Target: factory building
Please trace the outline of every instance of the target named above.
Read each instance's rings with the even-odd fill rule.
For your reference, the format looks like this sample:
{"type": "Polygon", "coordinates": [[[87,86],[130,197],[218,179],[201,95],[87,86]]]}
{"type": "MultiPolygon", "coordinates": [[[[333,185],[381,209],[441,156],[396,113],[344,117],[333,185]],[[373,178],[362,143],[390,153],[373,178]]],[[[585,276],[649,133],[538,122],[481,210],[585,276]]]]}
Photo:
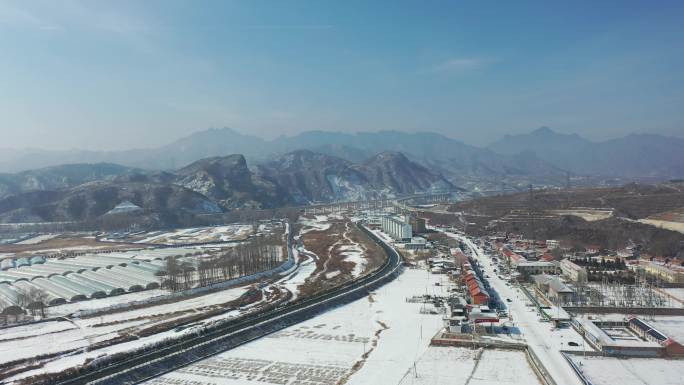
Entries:
{"type": "Polygon", "coordinates": [[[606,355],[632,357],[684,357],[684,347],[679,343],[643,320],[631,315],[626,321],[609,321],[591,320],[577,317],[572,320],[573,327],[596,349],[606,355]],[[614,337],[615,329],[625,329],[628,333],[614,337]],[[605,330],[613,331],[610,335],[605,330]]]}
{"type": "Polygon", "coordinates": [[[382,220],[381,226],[383,231],[395,240],[400,241],[410,241],[412,237],[412,229],[410,223],[407,222],[405,218],[396,216],[384,216],[382,220]]]}
{"type": "Polygon", "coordinates": [[[542,262],[523,262],[518,264],[516,268],[523,277],[527,278],[533,275],[548,274],[555,274],[557,270],[556,264],[552,262],[542,262]]]}
{"type": "Polygon", "coordinates": [[[581,282],[579,283],[587,282],[588,277],[587,270],[583,267],[576,264],[572,261],[568,259],[565,259],[560,262],[560,268],[563,275],[570,280],[574,282],[581,282]]]}
{"type": "Polygon", "coordinates": [[[552,250],[560,247],[560,242],[557,240],[546,240],[546,246],[548,250],[552,250]]]}
{"type": "Polygon", "coordinates": [[[409,217],[409,224],[411,225],[413,233],[423,233],[427,232],[426,223],[425,219],[414,216],[409,217]]]}
{"type": "Polygon", "coordinates": [[[628,322],[628,328],[645,340],[655,342],[661,345],[665,350],[665,355],[673,357],[680,357],[684,356],[684,346],[653,327],[653,326],[642,320],[634,316],[630,316],[628,322]]]}
{"type": "Polygon", "coordinates": [[[574,290],[561,281],[559,277],[545,274],[531,276],[535,283],[537,290],[553,302],[559,304],[565,304],[571,302],[575,294],[574,290]]]}
{"type": "Polygon", "coordinates": [[[648,262],[643,265],[643,269],[646,274],[650,276],[661,280],[666,283],[676,285],[680,285],[684,284],[684,271],[679,267],[673,267],[667,266],[652,262],[648,262]]]}

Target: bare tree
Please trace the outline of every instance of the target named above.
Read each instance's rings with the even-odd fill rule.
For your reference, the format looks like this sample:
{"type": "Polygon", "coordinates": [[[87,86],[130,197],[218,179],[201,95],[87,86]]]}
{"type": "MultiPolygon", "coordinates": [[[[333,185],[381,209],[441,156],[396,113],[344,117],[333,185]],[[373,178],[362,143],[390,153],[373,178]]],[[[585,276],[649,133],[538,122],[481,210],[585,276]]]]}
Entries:
{"type": "Polygon", "coordinates": [[[18,305],[24,309],[28,309],[33,316],[40,314],[42,318],[45,318],[47,314],[47,302],[49,298],[48,293],[41,289],[33,287],[28,290],[19,290],[18,295],[18,305]]]}
{"type": "Polygon", "coordinates": [[[33,302],[40,312],[42,318],[45,318],[47,315],[47,302],[49,298],[48,293],[41,289],[35,288],[30,290],[30,296],[33,302]]]}

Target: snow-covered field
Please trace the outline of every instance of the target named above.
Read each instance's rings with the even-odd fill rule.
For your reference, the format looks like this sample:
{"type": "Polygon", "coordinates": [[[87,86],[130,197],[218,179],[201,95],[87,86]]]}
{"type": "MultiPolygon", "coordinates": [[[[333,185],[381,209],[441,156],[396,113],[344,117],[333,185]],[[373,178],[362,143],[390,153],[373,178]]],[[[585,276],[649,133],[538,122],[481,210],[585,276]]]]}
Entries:
{"type": "Polygon", "coordinates": [[[324,231],[329,229],[331,225],[328,221],[329,216],[325,215],[316,215],[312,218],[304,217],[299,218],[299,222],[303,227],[299,234],[303,234],[302,235],[312,231],[324,231]]]}
{"type": "Polygon", "coordinates": [[[430,339],[438,330],[442,324],[440,315],[419,314],[420,304],[405,302],[405,298],[431,290],[437,278],[417,270],[408,270],[396,280],[381,288],[372,295],[266,337],[149,382],[151,384],[173,384],[180,380],[193,380],[200,384],[252,384],[293,383],[296,379],[305,380],[307,385],[334,384],[349,376],[349,384],[369,384],[398,383],[413,363],[427,348],[430,339]],[[363,360],[364,351],[368,353],[368,359],[363,360]],[[354,374],[354,366],[361,369],[354,374]]]}
{"type": "Polygon", "coordinates": [[[559,210],[549,210],[549,212],[560,216],[563,215],[577,216],[587,221],[596,221],[605,219],[610,218],[613,214],[613,209],[607,209],[575,208],[577,209],[559,210]]]}
{"type": "Polygon", "coordinates": [[[658,330],[682,344],[684,344],[684,316],[658,316],[652,317],[643,317],[644,320],[658,330]]]}
{"type": "Polygon", "coordinates": [[[43,234],[15,243],[18,245],[28,245],[37,244],[54,238],[60,235],[61,234],[43,234]]]}
{"type": "Polygon", "coordinates": [[[133,292],[120,295],[96,299],[92,299],[85,301],[74,302],[50,307],[49,310],[49,316],[64,316],[83,310],[93,311],[96,310],[103,310],[113,306],[118,306],[136,301],[151,300],[161,296],[168,295],[168,291],[159,289],[154,289],[137,292],[133,292]]]}
{"type": "Polygon", "coordinates": [[[357,243],[352,245],[345,245],[339,246],[340,254],[344,257],[345,261],[353,262],[355,264],[352,273],[353,276],[357,277],[361,275],[364,271],[364,267],[366,263],[366,260],[363,254],[363,250],[357,243]]]}
{"type": "Polygon", "coordinates": [[[479,364],[469,384],[476,385],[518,384],[525,385],[540,384],[539,380],[527,361],[524,352],[520,351],[492,350],[485,350],[479,364]]]}
{"type": "Polygon", "coordinates": [[[155,232],[136,242],[139,243],[180,244],[193,243],[218,242],[232,241],[245,239],[255,231],[253,225],[226,225],[222,226],[180,229],[168,232],[155,232]]]}
{"type": "MultiPolygon", "coordinates": [[[[406,302],[406,298],[427,292],[440,294],[446,287],[434,285],[443,277],[429,274],[424,270],[406,270],[400,277],[365,298],[327,312],[307,321],[148,382],[147,384],[201,385],[206,384],[301,384],[314,385],[346,383],[351,384],[397,384],[406,382],[416,363],[420,379],[455,378],[463,381],[438,382],[431,380],[415,383],[436,384],[464,384],[474,364],[475,350],[454,348],[428,348],[429,341],[442,326],[441,315],[420,313],[421,304],[406,302]],[[457,367],[469,368],[464,376],[452,370],[457,367]],[[441,354],[446,360],[440,366],[435,363],[441,354]]],[[[500,383],[523,384],[537,384],[520,352],[486,352],[492,357],[490,366],[483,367],[483,372],[478,371],[470,383],[479,385],[500,383]],[[505,366],[505,362],[516,363],[515,371],[505,366]],[[519,382],[504,382],[513,377],[519,382]]]]}
{"type": "Polygon", "coordinates": [[[461,384],[484,385],[529,385],[540,384],[539,380],[527,362],[524,352],[511,350],[476,350],[464,348],[448,347],[430,347],[416,363],[415,370],[409,370],[401,381],[400,385],[450,385],[461,384]]]}
{"type": "Polygon", "coordinates": [[[355,225],[354,223],[347,220],[340,214],[331,214],[327,215],[315,215],[311,217],[302,217],[299,221],[301,226],[300,235],[306,245],[314,238],[310,233],[315,232],[338,231],[339,233],[330,234],[333,238],[334,242],[330,247],[323,251],[319,249],[317,259],[322,258],[325,262],[322,270],[316,274],[316,278],[324,277],[328,280],[342,273],[338,270],[332,269],[330,262],[339,259],[353,263],[353,268],[350,272],[353,277],[358,277],[365,273],[369,262],[366,255],[365,247],[352,239],[352,235],[355,225]],[[335,227],[331,229],[334,223],[335,227]]]}
{"type": "MultiPolygon", "coordinates": [[[[80,318],[76,317],[69,322],[65,319],[25,325],[4,329],[0,333],[0,364],[47,354],[62,354],[53,359],[43,360],[44,367],[24,372],[12,378],[12,381],[32,375],[59,371],[82,364],[87,359],[91,359],[102,355],[124,352],[166,339],[193,332],[198,327],[235,317],[260,305],[267,301],[271,301],[279,297],[266,295],[262,300],[236,310],[230,310],[225,304],[237,299],[252,286],[246,285],[225,290],[177,299],[171,298],[166,291],[154,290],[56,306],[49,309],[49,316],[58,316],[70,314],[83,310],[109,310],[110,307],[138,301],[144,301],[158,297],[164,300],[136,309],[117,308],[106,314],[80,318]],[[180,322],[188,322],[189,318],[210,311],[221,313],[192,323],[192,327],[181,329],[173,329],[180,322]],[[115,344],[85,352],[81,351],[96,344],[105,343],[110,344],[114,339],[115,344]],[[115,339],[130,336],[138,338],[124,343],[115,339]],[[68,354],[63,354],[71,350],[75,351],[68,354]]],[[[308,277],[307,269],[300,267],[292,267],[279,282],[284,287],[292,286],[296,294],[297,277],[308,277]],[[297,275],[303,269],[302,276],[297,275]]],[[[146,250],[124,253],[129,257],[150,258],[146,250]]],[[[169,250],[190,249],[188,248],[175,248],[171,249],[160,249],[164,255],[169,250]]],[[[206,246],[190,248],[197,250],[207,250],[206,246]]],[[[273,293],[271,286],[262,291],[273,293]]],[[[112,253],[107,256],[122,256],[121,253],[112,253]]]]}
{"type": "Polygon", "coordinates": [[[303,257],[296,269],[275,283],[275,284],[288,290],[293,294],[293,299],[297,298],[299,291],[299,286],[304,284],[308,278],[312,275],[316,268],[315,260],[311,253],[301,246],[294,250],[294,258],[296,261],[300,260],[300,255],[303,257]]]}
{"type": "Polygon", "coordinates": [[[684,288],[663,288],[659,290],[661,290],[672,296],[676,298],[684,303],[684,288]]]}
{"type": "MultiPolygon", "coordinates": [[[[122,311],[101,316],[74,320],[74,323],[63,321],[51,321],[3,329],[0,335],[0,364],[34,356],[84,348],[92,344],[128,334],[136,335],[136,331],[201,311],[212,309],[218,309],[219,305],[236,299],[245,291],[246,287],[239,287],[166,304],[162,304],[134,310],[122,311]]],[[[34,374],[42,370],[58,370],[84,362],[86,358],[93,358],[105,353],[113,353],[128,350],[178,334],[172,330],[168,332],[159,333],[130,342],[119,344],[109,347],[63,357],[53,360],[44,369],[36,370],[34,374]]],[[[238,313],[227,313],[218,317],[232,317],[238,313]]],[[[22,377],[31,373],[22,373],[22,377]]]]}
{"type": "Polygon", "coordinates": [[[595,385],[680,385],[684,383],[684,360],[676,360],[636,358],[623,359],[604,357],[590,357],[572,356],[573,361],[578,365],[581,361],[581,368],[585,376],[595,385]]]}
{"type": "Polygon", "coordinates": [[[684,233],[684,223],[682,222],[667,221],[655,219],[639,219],[638,222],[651,225],[656,227],[674,231],[684,233]]]}

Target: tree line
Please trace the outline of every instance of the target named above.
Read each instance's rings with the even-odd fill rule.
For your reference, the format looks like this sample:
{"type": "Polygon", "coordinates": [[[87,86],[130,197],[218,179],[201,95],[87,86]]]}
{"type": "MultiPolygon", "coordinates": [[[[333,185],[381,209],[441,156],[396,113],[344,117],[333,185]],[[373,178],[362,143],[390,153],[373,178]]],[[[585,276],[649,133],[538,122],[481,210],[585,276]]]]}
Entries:
{"type": "Polygon", "coordinates": [[[207,257],[194,255],[187,255],[182,257],[176,256],[168,258],[163,269],[159,274],[161,279],[162,287],[175,292],[197,287],[202,287],[232,279],[250,275],[277,267],[283,260],[283,239],[276,235],[262,239],[258,238],[223,250],[219,253],[207,257]]]}
{"type": "Polygon", "coordinates": [[[601,258],[600,261],[594,258],[583,257],[585,258],[577,258],[572,260],[575,264],[595,270],[623,270],[627,269],[626,263],[619,257],[614,260],[610,259],[601,258]]]}

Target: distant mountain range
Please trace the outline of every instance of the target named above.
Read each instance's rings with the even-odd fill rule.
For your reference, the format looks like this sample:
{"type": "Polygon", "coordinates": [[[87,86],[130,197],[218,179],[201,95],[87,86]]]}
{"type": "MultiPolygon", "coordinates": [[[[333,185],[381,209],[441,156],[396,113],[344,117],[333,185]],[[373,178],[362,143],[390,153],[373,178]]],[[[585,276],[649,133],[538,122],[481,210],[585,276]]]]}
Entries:
{"type": "Polygon", "coordinates": [[[489,146],[491,150],[504,155],[513,155],[525,151],[535,153],[537,157],[559,168],[581,175],[595,175],[625,177],[644,177],[677,178],[684,176],[684,139],[648,134],[634,134],[619,138],[600,142],[593,142],[576,135],[559,134],[545,126],[528,134],[518,135],[508,135],[489,146]]]}
{"type": "MultiPolygon", "coordinates": [[[[468,145],[456,140],[435,133],[407,133],[392,131],[353,134],[317,131],[305,132],[295,136],[265,140],[254,136],[242,134],[227,128],[201,131],[158,148],[114,152],[22,150],[18,151],[0,152],[0,170],[14,171],[37,168],[66,163],[97,163],[102,162],[120,164],[127,167],[151,170],[175,170],[198,160],[235,154],[243,154],[252,168],[271,161],[278,156],[299,150],[306,150],[356,163],[361,163],[381,152],[401,152],[406,158],[427,168],[433,173],[442,175],[452,184],[472,191],[495,190],[505,185],[520,189],[530,184],[551,185],[562,183],[565,177],[565,172],[529,152],[513,155],[502,155],[489,150],[468,145]]],[[[354,195],[341,185],[342,195],[354,195]]],[[[369,194],[366,189],[356,194],[369,194]]]]}
{"type": "Polygon", "coordinates": [[[159,148],[113,152],[18,150],[0,152],[0,167],[8,170],[31,167],[36,169],[0,174],[0,222],[86,220],[105,215],[121,202],[129,201],[146,211],[169,217],[185,212],[189,215],[220,212],[240,208],[270,208],[319,202],[346,201],[458,188],[477,193],[489,188],[499,192],[506,186],[513,186],[512,190],[522,190],[530,183],[562,185],[567,174],[629,178],[649,177],[666,179],[684,177],[684,140],[653,135],[633,135],[602,142],[593,142],[576,135],[561,134],[544,127],[527,134],[504,137],[487,148],[478,148],[435,133],[406,133],[391,131],[352,134],[314,131],[272,140],[265,140],[228,129],[212,129],[196,133],[159,148]]]}
{"type": "Polygon", "coordinates": [[[71,163],[98,163],[103,162],[150,170],[174,170],[201,159],[242,153],[251,164],[266,162],[276,156],[298,150],[307,150],[356,162],[361,162],[379,153],[387,151],[401,152],[408,158],[442,174],[454,183],[463,185],[465,180],[519,176],[530,178],[563,178],[566,171],[579,175],[595,175],[611,177],[652,177],[671,178],[684,176],[684,139],[647,134],[636,134],[601,142],[593,142],[576,135],[559,134],[548,128],[541,128],[524,135],[507,135],[486,148],[472,146],[436,133],[408,133],[393,131],[350,133],[311,131],[288,137],[284,136],[270,140],[240,133],[228,128],[201,131],[157,148],[107,152],[74,150],[52,151],[30,149],[0,151],[0,171],[13,172],[71,163]]]}

